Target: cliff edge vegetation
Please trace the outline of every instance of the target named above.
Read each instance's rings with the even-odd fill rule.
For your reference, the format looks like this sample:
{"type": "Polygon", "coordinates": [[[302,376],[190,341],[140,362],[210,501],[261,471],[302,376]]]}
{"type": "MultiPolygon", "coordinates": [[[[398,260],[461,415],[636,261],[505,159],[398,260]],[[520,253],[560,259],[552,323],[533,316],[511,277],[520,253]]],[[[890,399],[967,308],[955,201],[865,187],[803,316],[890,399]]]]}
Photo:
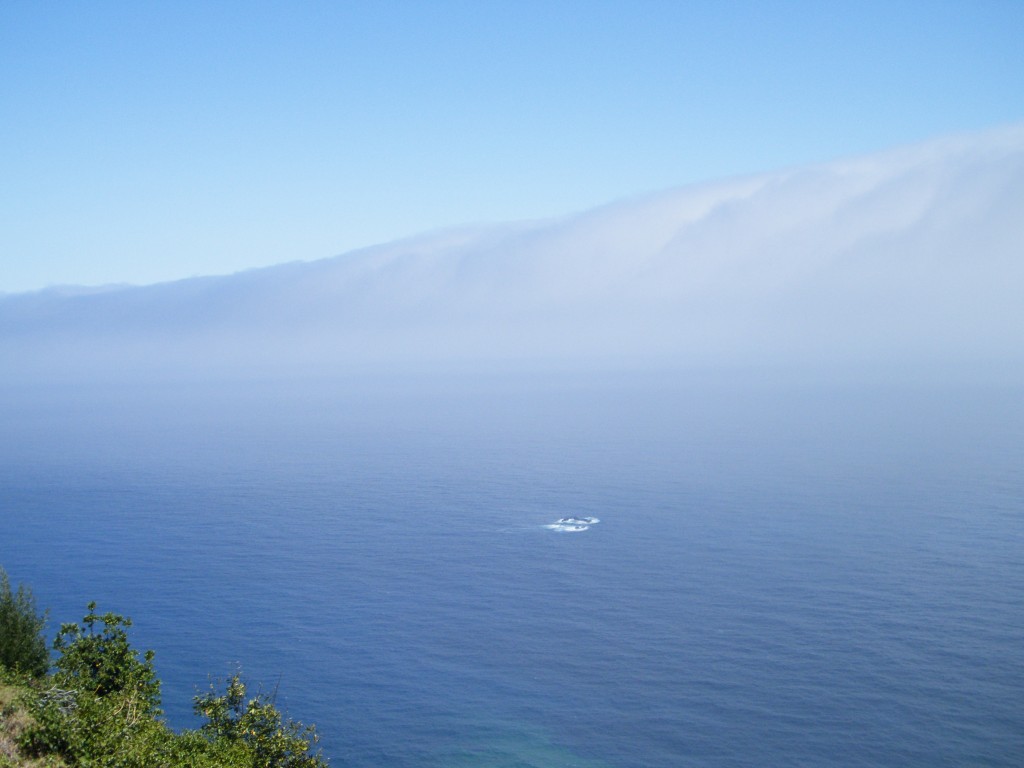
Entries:
{"type": "Polygon", "coordinates": [[[5,572],[0,568],[0,768],[156,768],[326,768],[327,762],[316,749],[316,729],[291,720],[278,710],[272,696],[250,694],[237,673],[194,698],[194,711],[206,721],[199,729],[175,732],[166,725],[160,705],[160,682],[154,672],[152,650],[139,654],[128,642],[129,619],[114,613],[99,613],[91,602],[81,623],[62,624],[53,643],[53,657],[46,651],[45,614],[39,614],[30,590],[22,586],[13,592],[5,572]]]}

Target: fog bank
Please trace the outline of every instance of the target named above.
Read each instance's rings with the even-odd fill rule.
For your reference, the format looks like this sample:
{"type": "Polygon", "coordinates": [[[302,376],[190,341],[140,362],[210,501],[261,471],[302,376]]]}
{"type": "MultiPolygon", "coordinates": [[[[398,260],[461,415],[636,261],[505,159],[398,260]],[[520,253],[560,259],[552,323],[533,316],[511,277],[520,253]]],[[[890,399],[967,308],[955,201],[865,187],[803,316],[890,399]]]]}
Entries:
{"type": "Polygon", "coordinates": [[[1024,355],[1024,125],[948,139],[866,157],[657,193],[557,220],[476,227],[425,235],[323,260],[148,286],[85,290],[58,289],[0,297],[0,370],[7,381],[70,376],[276,376],[300,373],[387,373],[408,371],[603,370],[774,367],[811,370],[901,367],[956,369],[992,367],[1017,371],[1024,355]]]}

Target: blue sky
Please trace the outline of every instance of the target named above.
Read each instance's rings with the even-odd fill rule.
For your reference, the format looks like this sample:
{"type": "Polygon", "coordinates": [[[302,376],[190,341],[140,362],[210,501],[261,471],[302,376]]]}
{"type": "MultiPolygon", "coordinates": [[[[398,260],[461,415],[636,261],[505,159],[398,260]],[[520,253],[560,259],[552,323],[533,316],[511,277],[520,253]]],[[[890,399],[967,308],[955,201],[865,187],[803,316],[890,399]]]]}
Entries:
{"type": "Polygon", "coordinates": [[[1024,120],[1024,3],[1017,0],[898,2],[486,2],[25,2],[10,0],[0,5],[0,292],[30,290],[54,284],[145,283],[327,256],[433,229],[461,224],[563,215],[626,196],[714,178],[798,165],[1024,120]]]}

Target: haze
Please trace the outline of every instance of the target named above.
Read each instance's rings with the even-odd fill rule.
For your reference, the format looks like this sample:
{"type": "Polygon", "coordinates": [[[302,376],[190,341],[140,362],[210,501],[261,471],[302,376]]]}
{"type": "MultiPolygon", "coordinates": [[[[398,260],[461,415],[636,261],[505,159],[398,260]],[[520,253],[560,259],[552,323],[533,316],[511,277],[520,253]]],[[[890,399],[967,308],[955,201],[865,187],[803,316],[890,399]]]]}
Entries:
{"type": "Polygon", "coordinates": [[[218,375],[249,376],[428,370],[616,370],[770,366],[805,368],[943,366],[949,369],[1016,368],[1022,357],[1024,265],[1020,257],[1024,234],[1024,127],[1016,126],[820,165],[681,188],[612,204],[575,216],[439,232],[317,261],[137,288],[43,291],[0,298],[0,353],[7,376],[218,375]]]}

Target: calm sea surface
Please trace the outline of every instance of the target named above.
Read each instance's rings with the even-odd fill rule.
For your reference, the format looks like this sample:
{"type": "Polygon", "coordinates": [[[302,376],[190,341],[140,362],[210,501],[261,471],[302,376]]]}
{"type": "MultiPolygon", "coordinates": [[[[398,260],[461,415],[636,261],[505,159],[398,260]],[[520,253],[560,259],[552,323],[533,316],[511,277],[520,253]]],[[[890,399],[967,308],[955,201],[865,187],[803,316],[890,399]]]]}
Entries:
{"type": "Polygon", "coordinates": [[[82,618],[88,601],[132,617],[135,645],[155,649],[167,718],[177,727],[192,726],[191,696],[238,668],[299,720],[317,723],[325,753],[335,765],[362,767],[675,768],[679,766],[1024,765],[1024,392],[1008,388],[722,386],[704,382],[530,384],[493,381],[431,387],[339,384],[172,386],[50,391],[9,388],[0,407],[0,564],[50,609],[50,627],[82,618]],[[544,527],[568,514],[601,519],[587,531],[564,534],[544,527]]]}

